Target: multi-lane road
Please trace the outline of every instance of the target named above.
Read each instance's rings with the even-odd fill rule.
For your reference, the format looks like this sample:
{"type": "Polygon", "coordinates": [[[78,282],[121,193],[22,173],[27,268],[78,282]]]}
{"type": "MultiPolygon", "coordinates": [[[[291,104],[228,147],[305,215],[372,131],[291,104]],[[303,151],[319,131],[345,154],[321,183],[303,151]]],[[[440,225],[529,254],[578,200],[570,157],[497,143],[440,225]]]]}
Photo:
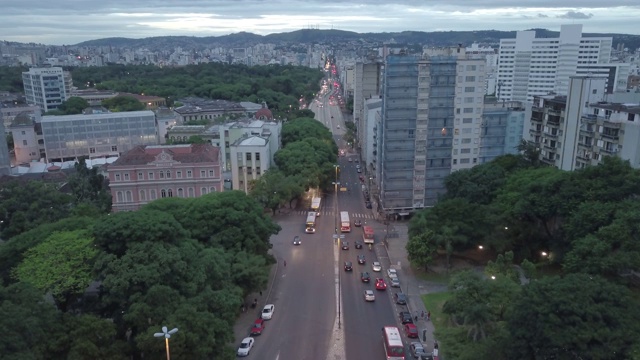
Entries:
{"type": "MultiPolygon", "coordinates": [[[[376,248],[370,250],[365,246],[361,249],[355,249],[355,240],[362,240],[362,228],[354,226],[355,219],[361,220],[363,224],[374,221],[371,211],[366,208],[356,165],[363,165],[355,161],[357,155],[342,139],[346,129],[340,108],[328,100],[333,91],[329,89],[308,107],[316,114],[315,118],[331,130],[339,147],[345,150],[345,156],[339,157],[340,175],[340,187],[346,187],[348,191],[333,192],[323,195],[321,215],[317,220],[316,234],[304,234],[306,214],[304,210],[298,210],[279,222],[282,228],[281,232],[272,238],[274,254],[279,262],[272,289],[268,290],[269,302],[275,304],[274,318],[266,322],[266,330],[257,339],[250,357],[279,360],[295,359],[326,360],[328,356],[339,307],[342,315],[341,327],[347,359],[385,359],[380,329],[386,325],[397,325],[396,307],[392,305],[391,295],[394,289],[389,287],[386,291],[375,291],[375,277],[383,277],[388,282],[384,272],[373,272],[371,264],[376,260],[388,265],[388,260],[376,258],[376,248]],[[348,211],[351,217],[352,227],[351,233],[343,234],[351,249],[338,251],[338,280],[336,276],[336,261],[334,254],[338,245],[333,237],[335,227],[339,225],[339,211],[348,211]],[[363,292],[367,289],[374,290],[376,297],[375,302],[365,302],[363,292]],[[369,284],[361,282],[360,273],[364,271],[370,272],[372,280],[369,284]],[[343,267],[344,261],[351,261],[354,267],[352,272],[344,272],[343,267]],[[292,245],[294,236],[301,236],[302,245],[292,245]],[[358,264],[357,255],[365,255],[366,265],[358,264]],[[336,279],[339,283],[339,294],[336,293],[336,279]],[[336,301],[339,295],[342,300],[339,305],[336,301]]],[[[375,236],[380,242],[380,233],[375,236]]]]}

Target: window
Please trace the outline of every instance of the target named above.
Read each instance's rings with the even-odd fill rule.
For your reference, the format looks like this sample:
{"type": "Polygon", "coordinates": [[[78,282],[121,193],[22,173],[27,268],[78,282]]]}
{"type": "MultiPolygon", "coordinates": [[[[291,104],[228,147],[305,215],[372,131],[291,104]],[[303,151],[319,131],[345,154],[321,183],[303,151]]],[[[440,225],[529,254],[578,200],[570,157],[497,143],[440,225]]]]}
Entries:
{"type": "Polygon", "coordinates": [[[23,140],[23,146],[27,146],[27,140],[23,140]]]}
{"type": "Polygon", "coordinates": [[[200,178],[204,178],[206,176],[206,172],[205,170],[201,170],[200,173],[200,178]]]}
{"type": "Polygon", "coordinates": [[[130,180],[128,171],[127,173],[124,173],[124,180],[126,181],[130,180]]]}
{"type": "Polygon", "coordinates": [[[161,198],[166,198],[167,196],[166,190],[164,189],[162,189],[161,192],[161,198]]]}
{"type": "Polygon", "coordinates": [[[476,81],[476,77],[474,76],[466,76],[465,79],[466,82],[472,82],[476,81]]]}
{"type": "Polygon", "coordinates": [[[143,174],[142,172],[138,172],[138,180],[142,180],[144,179],[143,174]]]}
{"type": "Polygon", "coordinates": [[[250,152],[247,152],[246,155],[246,159],[247,161],[251,161],[252,160],[252,156],[250,152]]]}
{"type": "Polygon", "coordinates": [[[187,178],[192,178],[192,172],[191,170],[187,170],[187,178]]]}
{"type": "MultiPolygon", "coordinates": [[[[89,152],[92,154],[96,153],[96,149],[92,147],[90,149],[89,147],[89,152]]],[[[26,146],[26,140],[24,140],[25,144],[26,146]]]]}
{"type": "Polygon", "coordinates": [[[182,188],[178,188],[177,191],[177,196],[180,197],[184,197],[184,190],[182,188]]]}
{"type": "Polygon", "coordinates": [[[475,92],[475,87],[465,87],[464,92],[467,93],[471,92],[475,92]]]}
{"type": "Polygon", "coordinates": [[[164,177],[165,173],[161,170],[160,172],[159,170],[159,177],[160,179],[164,179],[164,177]]]}
{"type": "Polygon", "coordinates": [[[460,164],[468,164],[470,163],[470,159],[468,158],[462,158],[464,159],[460,159],[460,164]]]}
{"type": "Polygon", "coordinates": [[[21,131],[22,136],[23,135],[26,135],[26,131],[21,131]]]}
{"type": "Polygon", "coordinates": [[[209,170],[209,177],[213,178],[214,176],[214,170],[209,170]]]}
{"type": "Polygon", "coordinates": [[[466,114],[473,113],[473,108],[464,108],[463,112],[466,114]]]}
{"type": "Polygon", "coordinates": [[[457,159],[453,159],[453,165],[456,165],[457,163],[457,159]]]}
{"type": "Polygon", "coordinates": [[[154,178],[154,174],[153,172],[149,172],[148,174],[148,178],[149,180],[153,180],[154,178]]]}
{"type": "Polygon", "coordinates": [[[201,190],[201,195],[207,194],[207,189],[206,187],[202,187],[201,190]]]}
{"type": "Polygon", "coordinates": [[[126,192],[126,201],[128,202],[132,202],[133,200],[132,196],[132,192],[129,190],[127,191],[126,192]]]}
{"type": "Polygon", "coordinates": [[[253,172],[252,167],[247,167],[247,174],[252,174],[253,172]]]}
{"type": "Polygon", "coordinates": [[[111,147],[111,151],[112,151],[116,152],[117,150],[117,146],[113,146],[111,147]]]}
{"type": "Polygon", "coordinates": [[[261,169],[260,167],[256,167],[256,175],[260,175],[261,173],[261,169]]]}
{"type": "Polygon", "coordinates": [[[477,66],[475,65],[467,65],[466,68],[467,71],[475,71],[477,70],[477,66]]]}
{"type": "Polygon", "coordinates": [[[256,161],[260,161],[260,154],[261,153],[257,152],[255,154],[255,159],[256,161]]]}
{"type": "Polygon", "coordinates": [[[196,196],[194,194],[194,188],[189,188],[188,191],[188,197],[194,198],[192,197],[196,196]]]}
{"type": "Polygon", "coordinates": [[[151,189],[153,190],[150,190],[150,198],[151,200],[155,200],[157,198],[157,194],[155,189],[151,189]]]}
{"type": "Polygon", "coordinates": [[[209,191],[212,192],[210,193],[216,192],[216,188],[214,187],[210,187],[209,191]]]}
{"type": "Polygon", "coordinates": [[[180,179],[181,177],[182,179],[182,171],[177,171],[176,173],[176,177],[180,179]]]}
{"type": "Polygon", "coordinates": [[[118,193],[117,191],[117,197],[116,202],[119,203],[123,203],[124,201],[123,194],[120,190],[118,193]]]}
{"type": "Polygon", "coordinates": [[[471,150],[470,148],[463,148],[465,149],[461,149],[460,153],[463,154],[468,154],[472,151],[471,150]]]}
{"type": "Polygon", "coordinates": [[[469,144],[471,143],[471,139],[469,138],[465,138],[461,140],[461,143],[464,144],[469,144]]]}
{"type": "Polygon", "coordinates": [[[146,191],[144,190],[140,190],[139,193],[139,200],[142,201],[146,201],[146,191]]]}
{"type": "Polygon", "coordinates": [[[166,172],[166,178],[169,179],[171,178],[171,172],[172,171],[168,170],[166,172]]]}
{"type": "Polygon", "coordinates": [[[469,104],[474,102],[474,97],[465,97],[464,99],[464,103],[465,103],[469,104]]]}
{"type": "Polygon", "coordinates": [[[173,193],[172,189],[168,189],[168,197],[173,197],[173,193]]]}

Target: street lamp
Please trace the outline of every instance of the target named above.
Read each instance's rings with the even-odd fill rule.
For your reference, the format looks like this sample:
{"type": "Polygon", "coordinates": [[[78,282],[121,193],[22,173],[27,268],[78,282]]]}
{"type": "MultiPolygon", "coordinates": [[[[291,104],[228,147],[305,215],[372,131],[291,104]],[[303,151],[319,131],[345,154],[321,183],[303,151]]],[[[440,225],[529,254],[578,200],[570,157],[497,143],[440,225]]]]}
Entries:
{"type": "Polygon", "coordinates": [[[160,333],[154,333],[154,337],[160,338],[163,337],[165,338],[165,344],[166,350],[167,360],[171,360],[170,359],[169,340],[171,336],[177,332],[178,332],[178,328],[174,328],[174,329],[168,331],[168,328],[165,326],[162,327],[162,332],[160,333]]]}

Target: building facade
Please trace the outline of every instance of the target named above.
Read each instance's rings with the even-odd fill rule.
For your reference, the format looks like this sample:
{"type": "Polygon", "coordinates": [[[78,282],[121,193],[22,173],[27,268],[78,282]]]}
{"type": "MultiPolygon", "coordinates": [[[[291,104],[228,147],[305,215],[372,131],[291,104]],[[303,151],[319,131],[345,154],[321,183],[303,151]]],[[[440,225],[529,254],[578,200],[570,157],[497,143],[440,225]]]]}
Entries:
{"type": "Polygon", "coordinates": [[[3,116],[0,112],[0,135],[2,135],[0,141],[0,175],[9,175],[11,172],[11,164],[7,142],[7,137],[3,135],[5,134],[5,130],[3,116]]]}
{"type": "Polygon", "coordinates": [[[9,131],[11,125],[16,117],[23,114],[34,118],[38,123],[41,116],[41,111],[40,107],[33,105],[12,105],[0,104],[0,116],[2,116],[4,125],[5,127],[5,131],[9,131]]]}
{"type": "Polygon", "coordinates": [[[480,130],[478,164],[483,164],[491,161],[497,157],[509,154],[518,154],[517,148],[523,138],[525,120],[527,111],[521,102],[485,102],[480,130]]]}
{"type": "Polygon", "coordinates": [[[46,156],[48,161],[72,159],[85,156],[89,158],[118,155],[130,150],[139,145],[154,145],[158,143],[155,114],[150,110],[141,111],[110,113],[69,115],[61,116],[43,116],[41,122],[42,134],[46,156]]]}
{"type": "Polygon", "coordinates": [[[57,109],[64,101],[68,100],[71,95],[72,81],[70,73],[65,71],[60,67],[50,67],[48,68],[32,68],[28,71],[22,73],[23,85],[27,103],[31,105],[37,105],[44,112],[57,109]]]}
{"type": "Polygon", "coordinates": [[[251,181],[256,180],[270,168],[273,156],[272,155],[268,137],[264,137],[245,134],[234,142],[230,147],[230,158],[232,177],[232,188],[236,190],[241,190],[247,193],[251,190],[251,181]]]}
{"type": "MultiPolygon", "coordinates": [[[[611,79],[611,71],[624,70],[625,67],[610,67],[603,69],[603,64],[609,64],[611,59],[612,37],[582,37],[582,25],[574,24],[571,25],[562,25],[558,38],[535,38],[535,31],[518,31],[515,39],[501,39],[498,57],[497,88],[497,95],[500,100],[532,101],[534,96],[546,95],[552,93],[567,95],[570,77],[583,74],[591,74],[611,79]]],[[[624,81],[626,89],[626,80],[620,80],[628,75],[621,72],[613,76],[612,83],[607,85],[611,88],[619,88],[624,81]]]]}
{"type": "Polygon", "coordinates": [[[169,197],[192,198],[223,190],[223,182],[221,174],[219,149],[209,144],[168,145],[137,146],[121,156],[114,162],[108,166],[108,175],[112,197],[112,212],[137,210],[142,206],[156,199],[169,197]]]}
{"type": "Polygon", "coordinates": [[[365,122],[365,103],[367,100],[380,95],[381,83],[381,72],[384,64],[378,62],[368,63],[359,62],[355,64],[354,80],[353,103],[353,120],[358,130],[357,134],[357,145],[362,150],[361,154],[364,158],[366,149],[369,145],[365,143],[369,140],[365,137],[365,132],[360,130],[369,127],[365,122]]]}

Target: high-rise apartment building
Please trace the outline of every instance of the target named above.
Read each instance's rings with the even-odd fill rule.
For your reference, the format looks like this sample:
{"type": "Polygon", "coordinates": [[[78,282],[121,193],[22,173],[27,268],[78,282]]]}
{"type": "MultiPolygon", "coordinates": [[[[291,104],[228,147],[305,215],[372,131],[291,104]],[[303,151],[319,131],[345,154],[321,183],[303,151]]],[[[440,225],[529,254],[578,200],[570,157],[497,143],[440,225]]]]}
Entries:
{"type": "Polygon", "coordinates": [[[354,87],[353,98],[354,96],[353,111],[353,119],[358,130],[357,135],[357,144],[362,150],[361,154],[364,158],[365,155],[364,151],[368,146],[365,131],[360,130],[366,128],[365,121],[365,103],[367,99],[375,98],[380,94],[381,84],[381,76],[382,64],[378,62],[368,63],[358,62],[355,66],[354,87]]]}
{"type": "Polygon", "coordinates": [[[616,64],[610,64],[612,45],[612,37],[582,37],[582,25],[578,24],[562,25],[559,37],[555,38],[536,38],[535,31],[518,31],[515,39],[501,39],[498,57],[497,94],[500,100],[532,101],[534,96],[546,95],[553,93],[560,95],[567,95],[570,77],[578,75],[588,75],[594,77],[602,77],[608,80],[606,86],[612,91],[619,89],[626,88],[626,80],[628,73],[629,66],[610,66],[616,64]]]}
{"type": "Polygon", "coordinates": [[[56,109],[66,100],[70,97],[72,86],[72,81],[70,73],[65,71],[60,67],[50,67],[46,68],[32,68],[22,74],[24,90],[27,103],[31,105],[37,105],[44,112],[56,109]]]}
{"type": "Polygon", "coordinates": [[[0,139],[0,176],[5,175],[9,175],[11,172],[11,164],[10,160],[8,147],[5,134],[5,129],[4,122],[2,117],[2,113],[0,113],[0,135],[2,135],[0,139]]]}
{"type": "Polygon", "coordinates": [[[480,129],[478,164],[483,164],[491,161],[497,157],[508,154],[518,154],[517,148],[523,138],[524,124],[527,112],[525,106],[520,102],[485,101],[480,129]]]}

